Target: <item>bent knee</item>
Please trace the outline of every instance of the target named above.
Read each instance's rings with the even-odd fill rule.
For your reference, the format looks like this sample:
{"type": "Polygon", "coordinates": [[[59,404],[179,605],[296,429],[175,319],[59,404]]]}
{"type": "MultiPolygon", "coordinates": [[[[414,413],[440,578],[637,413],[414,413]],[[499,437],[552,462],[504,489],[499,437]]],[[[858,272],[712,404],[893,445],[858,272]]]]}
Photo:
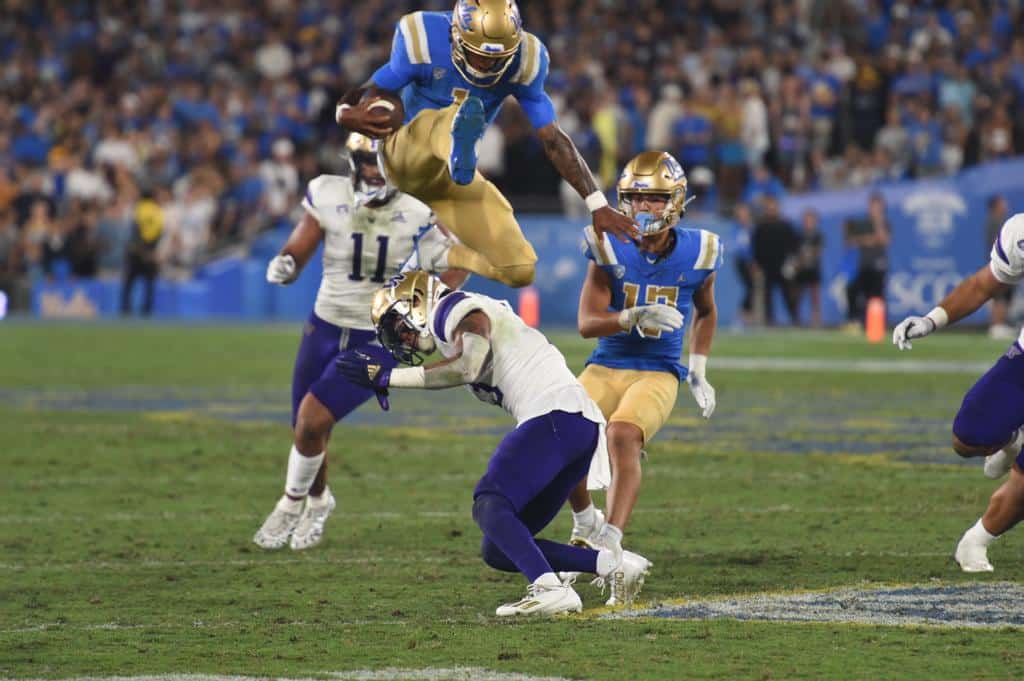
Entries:
{"type": "Polygon", "coordinates": [[[532,284],[535,278],[535,264],[531,264],[496,267],[497,279],[499,282],[514,288],[524,287],[532,284]]]}
{"type": "Polygon", "coordinates": [[[296,444],[301,452],[321,452],[326,446],[326,442],[334,422],[333,417],[324,409],[325,413],[307,414],[304,410],[300,409],[296,422],[294,433],[296,444]]]}
{"type": "Polygon", "coordinates": [[[1000,450],[1002,445],[975,445],[965,442],[955,431],[952,436],[952,446],[955,452],[960,456],[964,458],[971,458],[990,455],[1000,450]]]}

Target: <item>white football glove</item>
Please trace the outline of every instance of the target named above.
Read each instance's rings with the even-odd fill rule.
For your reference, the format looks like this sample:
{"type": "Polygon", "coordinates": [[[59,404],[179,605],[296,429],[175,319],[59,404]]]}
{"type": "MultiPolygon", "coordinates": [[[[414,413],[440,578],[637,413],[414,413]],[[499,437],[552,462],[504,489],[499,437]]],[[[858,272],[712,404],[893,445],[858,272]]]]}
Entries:
{"type": "Polygon", "coordinates": [[[716,408],[716,393],[714,388],[707,380],[705,376],[707,357],[691,353],[687,378],[687,383],[695,400],[702,411],[702,416],[709,420],[716,408]]]}
{"type": "Polygon", "coordinates": [[[282,285],[290,284],[296,272],[296,264],[294,259],[290,254],[276,255],[269,263],[266,272],[266,279],[268,283],[282,285]]]}
{"type": "Polygon", "coordinates": [[[613,554],[616,567],[621,561],[623,550],[621,544],[623,534],[618,528],[609,523],[605,523],[597,534],[593,536],[590,543],[594,548],[599,550],[603,548],[609,549],[613,554]]]}
{"type": "Polygon", "coordinates": [[[644,328],[666,332],[678,330],[683,324],[683,317],[677,308],[664,304],[657,303],[649,305],[639,306],[623,309],[619,315],[619,324],[622,329],[628,332],[635,327],[640,327],[642,336],[644,328]]]}
{"type": "Polygon", "coordinates": [[[932,333],[937,327],[935,322],[928,317],[913,316],[909,316],[901,322],[894,328],[893,335],[893,344],[897,346],[900,350],[908,350],[912,348],[911,339],[922,338],[932,333]]]}

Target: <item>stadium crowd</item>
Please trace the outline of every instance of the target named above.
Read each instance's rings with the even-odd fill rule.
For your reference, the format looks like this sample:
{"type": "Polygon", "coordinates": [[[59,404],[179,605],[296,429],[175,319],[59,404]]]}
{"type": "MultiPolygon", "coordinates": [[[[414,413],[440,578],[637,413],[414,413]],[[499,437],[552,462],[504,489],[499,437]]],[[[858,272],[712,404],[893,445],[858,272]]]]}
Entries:
{"type": "MultiPolygon", "coordinates": [[[[292,223],[304,183],[321,172],[343,172],[341,132],[333,121],[334,102],[345,89],[363,82],[388,57],[395,20],[410,9],[449,10],[453,1],[245,0],[46,0],[5,0],[0,20],[0,288],[23,308],[30,281],[43,276],[90,277],[101,271],[121,271],[128,259],[184,274],[216,252],[273,226],[292,223]]],[[[612,186],[622,162],[646,147],[672,151],[689,172],[694,190],[723,212],[767,194],[869,185],[884,179],[948,175],[980,161],[1024,153],[1024,13],[1015,1],[952,0],[914,3],[873,0],[521,0],[524,26],[547,43],[552,57],[548,85],[565,128],[606,187],[612,186]]],[[[522,112],[509,104],[482,141],[480,166],[522,210],[581,210],[574,193],[562,190],[522,112]]]]}

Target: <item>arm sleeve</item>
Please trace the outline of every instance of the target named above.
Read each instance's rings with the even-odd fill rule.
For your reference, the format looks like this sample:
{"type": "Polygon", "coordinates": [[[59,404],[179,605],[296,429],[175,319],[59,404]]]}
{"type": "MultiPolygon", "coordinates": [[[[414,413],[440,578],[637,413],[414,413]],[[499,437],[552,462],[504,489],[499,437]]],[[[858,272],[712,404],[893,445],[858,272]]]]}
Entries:
{"type": "Polygon", "coordinates": [[[1024,279],[1024,213],[1018,213],[1007,220],[1004,224],[996,238],[990,254],[990,268],[996,279],[1005,284],[1013,285],[1024,279]]]}
{"type": "Polygon", "coordinates": [[[512,81],[518,84],[515,96],[534,128],[539,129],[553,122],[556,117],[553,103],[544,89],[549,67],[549,57],[547,49],[540,40],[527,32],[524,39],[523,49],[519,68],[512,81]]]}

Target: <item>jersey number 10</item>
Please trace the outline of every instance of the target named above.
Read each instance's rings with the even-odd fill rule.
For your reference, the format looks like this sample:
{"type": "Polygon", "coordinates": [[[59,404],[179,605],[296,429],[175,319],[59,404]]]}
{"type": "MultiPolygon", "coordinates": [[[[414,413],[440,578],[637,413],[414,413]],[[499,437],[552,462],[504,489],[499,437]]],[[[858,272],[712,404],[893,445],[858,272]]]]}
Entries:
{"type": "MultiPolygon", "coordinates": [[[[364,278],[362,274],[363,252],[363,233],[352,233],[353,245],[353,256],[352,271],[348,276],[349,280],[361,282],[364,278]]],[[[384,276],[387,262],[388,236],[382,235],[377,237],[378,246],[376,268],[370,281],[383,284],[386,280],[384,276]]]]}

